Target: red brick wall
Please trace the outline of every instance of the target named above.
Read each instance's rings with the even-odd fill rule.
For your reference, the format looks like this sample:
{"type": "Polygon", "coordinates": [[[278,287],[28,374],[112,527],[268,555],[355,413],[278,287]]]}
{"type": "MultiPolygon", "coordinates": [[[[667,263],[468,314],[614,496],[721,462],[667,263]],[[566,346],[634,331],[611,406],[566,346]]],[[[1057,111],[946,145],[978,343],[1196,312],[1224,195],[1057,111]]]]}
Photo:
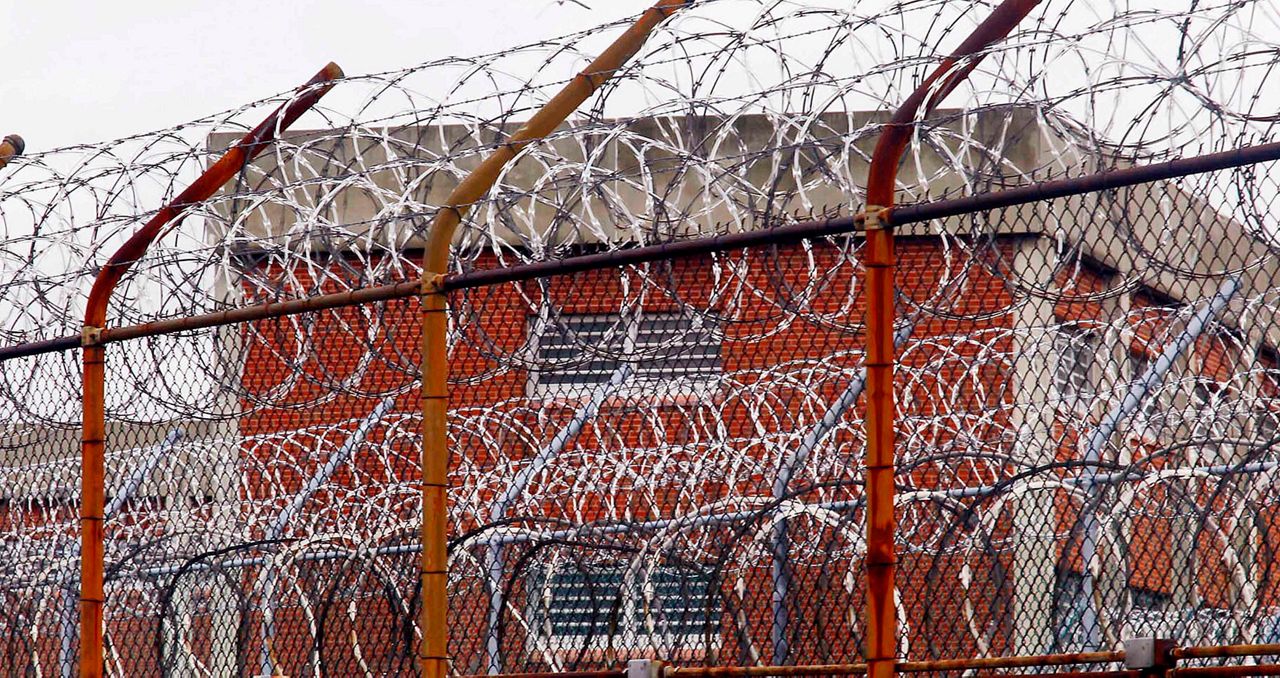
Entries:
{"type": "MultiPolygon", "coordinates": [[[[1012,369],[988,359],[1010,349],[1013,300],[1003,272],[1014,251],[1011,241],[961,257],[934,238],[902,239],[897,279],[905,312],[922,305],[938,311],[917,327],[898,374],[901,413],[918,446],[901,451],[909,465],[898,481],[929,489],[990,484],[1024,469],[1012,464],[959,464],[929,455],[969,444],[956,431],[978,436],[989,451],[1008,453],[1007,415],[1021,385],[1012,382],[1012,369]],[[938,295],[943,280],[950,280],[955,293],[938,295]],[[966,423],[989,415],[983,427],[966,423]]],[[[747,383],[780,364],[805,360],[855,366],[863,343],[863,277],[846,245],[820,244],[725,254],[714,271],[708,258],[648,266],[641,272],[596,271],[550,280],[545,293],[565,313],[610,313],[639,296],[649,312],[678,311],[685,305],[723,315],[722,369],[747,383]]],[[[324,461],[307,437],[266,446],[251,437],[325,426],[366,417],[382,393],[402,389],[393,411],[417,413],[420,324],[416,299],[261,322],[240,329],[245,348],[241,432],[249,499],[269,500],[279,491],[296,492],[309,469],[324,461]],[[272,466],[269,478],[267,461],[294,454],[301,463],[272,466]],[[299,352],[300,336],[314,346],[299,352]]],[[[453,293],[450,306],[464,329],[451,353],[452,409],[468,411],[520,400],[508,419],[531,432],[521,437],[502,427],[453,431],[459,455],[480,471],[496,467],[484,441],[495,443],[506,459],[521,459],[546,442],[578,403],[526,401],[529,373],[508,363],[528,341],[529,313],[545,292],[531,282],[453,293]]],[[[962,559],[904,550],[899,575],[905,629],[915,656],[966,656],[980,651],[970,633],[965,606],[990,636],[991,652],[1010,652],[1011,553],[994,547],[985,556],[978,547],[962,559]],[[964,575],[975,581],[968,595],[958,585],[964,575]]],[[[860,563],[835,555],[819,567],[797,562],[792,590],[793,662],[847,661],[857,650],[861,622],[844,611],[861,609],[860,563]],[[847,591],[846,571],[858,582],[847,591]]],[[[572,442],[556,473],[574,474],[574,451],[687,443],[694,434],[686,422],[697,397],[660,397],[616,400],[572,442]]],[[[550,498],[539,507],[542,515],[589,522],[624,513],[637,520],[694,511],[687,494],[657,491],[651,501],[625,485],[618,493],[574,497],[579,512],[569,516],[550,498]]],[[[1059,321],[1089,326],[1112,320],[1095,296],[1110,284],[1105,274],[1087,267],[1062,274],[1053,311],[1059,321]]],[[[926,515],[909,509],[900,517],[918,539],[934,543],[997,542],[1009,536],[1013,519],[1003,514],[978,531],[959,514],[926,515]]],[[[1131,530],[1158,547],[1134,549],[1132,585],[1167,593],[1171,523],[1159,517],[1136,517],[1131,530]]],[[[471,579],[450,603],[458,660],[474,667],[482,655],[487,600],[483,585],[471,579]]],[[[381,600],[356,603],[360,613],[354,622],[342,611],[331,622],[337,639],[359,625],[369,637],[386,639],[361,648],[367,661],[391,661],[403,621],[381,600]]],[[[770,580],[767,557],[759,562],[732,564],[751,588],[741,610],[754,646],[769,654],[770,580]]],[[[752,402],[712,394],[728,440],[741,440],[743,455],[759,455],[752,402]]],[[[1134,294],[1131,351],[1156,355],[1167,313],[1156,299],[1134,294]]],[[[417,464],[387,469],[359,457],[334,477],[337,485],[359,493],[358,483],[416,482],[417,464]]],[[[768,496],[776,468],[766,467],[735,479],[707,478],[700,487],[705,504],[730,494],[768,496]]],[[[803,393],[772,384],[771,426],[777,429],[818,416],[803,393]]],[[[1196,344],[1195,359],[1206,377],[1223,381],[1239,358],[1228,343],[1208,336],[1196,344]]],[[[718,654],[724,664],[746,661],[738,629],[734,582],[723,582],[726,633],[718,654]]],[[[1093,422],[1064,416],[1056,424],[1060,461],[1079,459],[1079,433],[1093,422]]],[[[1224,569],[1211,566],[1217,552],[1203,539],[1201,587],[1213,601],[1225,597],[1224,569]]],[[[832,441],[849,459],[844,480],[857,479],[861,442],[853,431],[841,430],[832,441]]],[[[301,608],[283,606],[279,626],[280,638],[310,638],[301,608]]],[[[807,519],[792,521],[793,538],[832,542],[849,538],[807,519]]],[[[1061,531],[1076,527],[1076,509],[1060,492],[1054,519],[1061,531]]],[[[581,468],[601,482],[644,474],[644,469],[581,468]]],[[[525,659],[524,637],[512,623],[504,639],[507,657],[525,659]]],[[[855,483],[820,490],[822,500],[857,499],[862,491],[855,483]]],[[[1078,534],[1058,550],[1062,565],[1080,571],[1078,534]]],[[[827,379],[816,386],[819,403],[830,402],[844,386],[841,380],[827,379]]],[[[300,295],[339,291],[336,284],[314,285],[304,278],[291,281],[300,295]]],[[[458,514],[454,532],[473,528],[487,517],[458,514]]],[[[299,670],[306,659],[300,650],[283,659],[288,671],[299,670]]],[[[349,648],[335,639],[332,655],[347,663],[349,648]]],[[[154,632],[120,625],[117,635],[154,632]]],[[[476,268],[496,267],[496,260],[481,257],[476,268]]],[[[320,494],[310,506],[322,506],[333,498],[320,494]]],[[[536,670],[536,656],[520,666],[536,670]]],[[[694,444],[684,454],[702,454],[694,444]]]]}

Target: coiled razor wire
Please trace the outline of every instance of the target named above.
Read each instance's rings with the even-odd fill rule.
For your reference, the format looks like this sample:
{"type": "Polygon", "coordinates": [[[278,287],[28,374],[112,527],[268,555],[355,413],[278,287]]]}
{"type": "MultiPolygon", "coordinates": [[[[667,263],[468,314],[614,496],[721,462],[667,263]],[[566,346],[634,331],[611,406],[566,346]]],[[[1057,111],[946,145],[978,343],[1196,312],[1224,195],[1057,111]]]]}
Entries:
{"type": "MultiPolygon", "coordinates": [[[[1012,653],[1001,612],[1028,528],[1010,529],[1010,513],[1049,506],[1033,530],[1049,551],[1057,599],[1086,599],[1097,629],[1060,621],[1059,648],[1113,647],[1125,637],[1174,628],[1186,642],[1262,642],[1276,632],[1273,577],[1277,369],[1256,346],[1274,333],[1274,168],[1262,165],[1048,203],[1035,216],[1010,208],[926,225],[933,253],[901,263],[929,268],[900,289],[899,533],[901,555],[925,594],[901,595],[904,657],[1012,653]],[[1183,607],[1143,605],[1140,573],[1151,561],[1129,544],[1136,529],[1181,524],[1194,543],[1183,607]],[[1064,351],[1098,355],[1087,384],[1015,390],[1016,373],[1053,374],[1064,351]],[[1125,266],[1103,276],[1073,223],[1102,222],[1125,266]],[[1027,269],[1002,239],[1011,229],[1045,236],[1052,266],[1027,269]],[[1120,355],[1160,356],[1198,321],[1200,329],[1171,364],[1134,373],[1120,355]],[[1009,320],[1034,305],[1105,309],[1028,327],[1009,320]],[[1138,383],[1140,394],[1096,450],[1085,443],[1106,413],[1122,410],[1138,383]],[[1176,281],[1181,297],[1130,305],[1154,281],[1176,281]],[[1228,257],[1208,226],[1235,227],[1228,257]],[[927,599],[956,612],[932,618],[927,599]],[[1064,426],[1061,412],[1086,413],[1064,426]]],[[[645,350],[574,334],[567,316],[594,284],[612,291],[594,305],[607,337],[627,335],[629,321],[659,306],[719,344],[763,359],[716,373],[708,397],[674,398],[662,409],[607,393],[571,442],[540,456],[583,412],[581,402],[527,394],[458,398],[450,417],[453,599],[499,605],[496,615],[458,607],[457,670],[570,669],[620,659],[639,646],[709,664],[778,661],[770,583],[754,567],[773,558],[781,525],[794,572],[817,572],[827,598],[792,634],[792,661],[854,658],[860,633],[862,520],[860,407],[832,408],[862,369],[859,240],[837,237],[793,247],[722,253],[696,263],[697,284],[664,263],[452,293],[450,334],[457,393],[486,394],[504,384],[601,360],[638,364],[679,344],[679,336],[645,350]],[[554,571],[588,572],[604,563],[622,573],[612,605],[641,619],[574,649],[554,645],[533,601],[550,599],[554,571]],[[657,582],[673,566],[713,583],[702,600],[734,640],[731,660],[714,643],[668,632],[657,582]],[[817,357],[765,351],[800,327],[850,337],[817,357]],[[566,337],[575,358],[540,353],[527,318],[566,337]]],[[[416,305],[395,301],[135,341],[112,348],[108,376],[109,484],[122,499],[108,523],[109,618],[158,621],[153,654],[174,671],[208,675],[281,662],[296,648],[311,669],[375,673],[413,665],[418,497],[416,305]],[[205,622],[234,629],[210,641],[205,622]]],[[[548,140],[527,148],[461,225],[453,263],[458,273],[778,225],[862,208],[861,176],[882,122],[939,58],[990,11],[987,2],[807,2],[706,0],[668,21],[637,58],[548,140]]],[[[448,191],[627,23],[623,21],[518,49],[345,79],[325,104],[148,252],[111,301],[111,325],[120,326],[414,279],[426,228],[448,191]]],[[[1280,13],[1267,1],[1163,3],[1045,2],[916,133],[899,176],[903,202],[962,195],[1274,140],[1280,13]]],[[[30,153],[0,171],[0,339],[6,346],[74,333],[95,271],[136,227],[280,97],[274,97],[184,125],[110,142],[30,153]]],[[[65,353],[6,361],[0,371],[4,503],[0,572],[6,661],[56,675],[73,649],[79,402],[78,355],[65,353]]],[[[119,637],[107,659],[121,670],[138,650],[119,637]]]]}

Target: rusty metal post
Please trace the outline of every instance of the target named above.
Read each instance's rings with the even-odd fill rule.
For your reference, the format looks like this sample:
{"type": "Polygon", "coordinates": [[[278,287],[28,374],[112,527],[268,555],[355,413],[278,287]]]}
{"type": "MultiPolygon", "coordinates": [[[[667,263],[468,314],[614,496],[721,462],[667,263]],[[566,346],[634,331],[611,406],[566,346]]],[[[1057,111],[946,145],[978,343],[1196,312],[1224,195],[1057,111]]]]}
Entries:
{"type": "Polygon", "coordinates": [[[895,540],[894,472],[895,468],[894,375],[895,350],[893,345],[895,248],[892,228],[885,216],[894,203],[898,165],[907,147],[917,115],[927,115],[972,72],[982,58],[981,51],[1005,37],[1040,0],[1005,0],[960,46],[935,69],[905,101],[883,129],[873,153],[867,180],[867,206],[864,213],[867,310],[867,346],[866,351],[867,387],[865,484],[867,495],[867,594],[865,655],[869,678],[888,678],[894,675],[897,650],[897,619],[894,596],[896,569],[895,540]]]}
{"type": "Polygon", "coordinates": [[[423,415],[422,466],[423,474],[422,493],[423,515],[421,530],[423,546],[420,577],[422,604],[419,623],[422,636],[418,654],[423,678],[443,678],[448,674],[447,593],[447,469],[449,457],[447,434],[448,380],[447,349],[447,304],[443,282],[449,266],[450,247],[456,230],[466,212],[489,192],[504,167],[525,147],[551,133],[639,50],[652,31],[670,15],[691,4],[694,0],[660,0],[637,19],[635,23],[478,166],[452,192],[432,222],[423,256],[421,287],[422,321],[422,403],[423,415]]]}
{"type": "Polygon", "coordinates": [[[105,356],[101,336],[106,321],[107,305],[117,284],[161,233],[179,223],[190,207],[209,198],[275,139],[278,131],[286,129],[319,100],[343,74],[336,64],[330,63],[297,91],[293,99],[280,107],[230,149],[170,203],[161,209],[118,250],[100,270],[94,282],[87,302],[81,339],[83,368],[81,507],[80,675],[84,678],[101,678],[104,671],[104,576],[105,384],[105,356]]]}
{"type": "Polygon", "coordinates": [[[6,166],[11,159],[21,155],[25,150],[25,142],[21,136],[15,134],[11,134],[4,137],[0,142],[0,168],[6,166]]]}

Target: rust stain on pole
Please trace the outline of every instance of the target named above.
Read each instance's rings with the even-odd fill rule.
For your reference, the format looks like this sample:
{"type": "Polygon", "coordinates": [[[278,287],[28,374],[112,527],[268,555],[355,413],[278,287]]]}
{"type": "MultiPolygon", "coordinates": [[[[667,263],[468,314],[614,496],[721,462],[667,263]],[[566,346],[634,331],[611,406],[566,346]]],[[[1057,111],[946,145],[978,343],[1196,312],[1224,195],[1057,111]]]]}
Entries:
{"type": "MultiPolygon", "coordinates": [[[[1121,678],[1154,675],[1139,669],[1104,669],[1051,671],[1056,667],[1076,667],[1089,664],[1119,663],[1124,661],[1126,653],[1119,651],[1104,651],[998,657],[945,659],[896,663],[897,671],[904,673],[951,673],[964,672],[969,675],[1014,678],[1025,676],[1054,676],[1062,678],[1121,678]],[[1005,671],[1019,668],[1050,669],[1027,674],[1013,674],[1005,671]]],[[[863,663],[839,664],[665,667],[661,674],[666,678],[744,678],[774,676],[780,677],[862,675],[867,673],[868,667],[863,663]]],[[[1280,665],[1230,666],[1177,668],[1159,675],[1214,676],[1280,675],[1280,665]]],[[[1280,645],[1235,645],[1228,646],[1180,648],[1176,652],[1186,655],[1238,656],[1248,654],[1280,652],[1280,645]]],[[[623,678],[627,671],[614,670],[495,674],[499,678],[623,678]]],[[[482,678],[481,673],[460,678],[482,678]]]]}
{"type": "Polygon", "coordinates": [[[1044,673],[1009,673],[987,674],[993,677],[1008,678],[1143,678],[1139,669],[1117,669],[1115,670],[1068,670],[1068,672],[1044,673]]]}
{"type": "Polygon", "coordinates": [[[1003,38],[1038,4],[1038,0],[1005,0],[903,103],[882,131],[873,153],[867,179],[866,240],[864,252],[867,298],[867,408],[865,419],[867,450],[865,465],[867,496],[867,558],[866,659],[870,678],[890,678],[896,671],[897,618],[894,599],[896,564],[895,543],[894,471],[895,467],[893,368],[895,360],[893,342],[895,245],[891,225],[883,219],[883,211],[894,205],[897,172],[900,160],[907,147],[917,115],[927,115],[937,104],[964,81],[981,60],[980,52],[1003,38]]]}
{"type": "Polygon", "coordinates": [[[810,676],[865,675],[867,671],[866,663],[850,664],[775,666],[704,667],[691,667],[669,668],[665,671],[665,676],[669,678],[744,678],[756,676],[810,676]]]}
{"type": "Polygon", "coordinates": [[[81,341],[83,348],[83,395],[81,501],[80,675],[84,678],[101,678],[104,671],[104,549],[105,355],[101,339],[109,300],[117,284],[162,232],[177,225],[189,207],[209,198],[275,139],[278,131],[287,128],[320,99],[343,74],[336,64],[330,63],[297,91],[295,97],[277,109],[229,150],[171,202],[160,210],[117,251],[99,271],[88,298],[81,341]]]}
{"type": "Polygon", "coordinates": [[[442,282],[448,270],[451,241],[465,213],[488,193],[503,169],[526,146],[552,133],[571,113],[637,53],[653,30],[670,15],[691,4],[693,0],[660,0],[638,18],[636,22],[475,169],[452,192],[431,225],[422,263],[422,397],[423,419],[422,463],[423,473],[422,496],[423,501],[421,580],[422,603],[420,623],[422,637],[418,654],[423,678],[443,678],[448,674],[447,593],[447,468],[449,456],[447,436],[447,303],[442,282]]]}
{"type": "Polygon", "coordinates": [[[567,670],[567,672],[523,673],[501,673],[497,674],[483,673],[474,673],[463,675],[459,678],[626,678],[628,673],[623,670],[567,670]]]}
{"type": "Polygon", "coordinates": [[[1233,666],[1194,667],[1172,669],[1166,674],[1171,678],[1178,676],[1189,677],[1193,676],[1216,677],[1253,676],[1273,676],[1280,675],[1280,665],[1271,665],[1251,666],[1235,665],[1233,666]]]}

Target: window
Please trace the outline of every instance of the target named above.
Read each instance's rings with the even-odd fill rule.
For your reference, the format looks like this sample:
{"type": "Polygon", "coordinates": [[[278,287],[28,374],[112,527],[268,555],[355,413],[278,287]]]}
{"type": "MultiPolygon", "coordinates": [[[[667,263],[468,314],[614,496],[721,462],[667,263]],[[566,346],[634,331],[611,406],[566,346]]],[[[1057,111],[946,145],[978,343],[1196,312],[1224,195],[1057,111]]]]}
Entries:
{"type": "Polygon", "coordinates": [[[1057,569],[1052,614],[1054,633],[1054,651],[1063,651],[1069,648],[1081,648],[1087,645],[1088,635],[1084,625],[1087,602],[1084,592],[1084,579],[1082,575],[1071,570],[1057,569]]]}
{"type": "Polygon", "coordinates": [[[1073,409],[1084,406],[1090,381],[1090,376],[1095,358],[1096,349],[1093,336],[1070,324],[1061,328],[1054,337],[1053,354],[1056,361],[1053,376],[1054,393],[1062,404],[1073,409]]]}
{"type": "Polygon", "coordinates": [[[626,565],[570,566],[534,574],[529,591],[529,614],[534,645],[553,649],[574,650],[610,647],[632,649],[654,648],[669,651],[675,649],[706,649],[708,641],[718,645],[721,608],[711,576],[693,569],[662,566],[649,570],[629,571],[626,565]]]}
{"type": "Polygon", "coordinates": [[[1167,594],[1139,587],[1130,586],[1129,591],[1134,609],[1149,612],[1156,612],[1163,611],[1169,604],[1170,598],[1167,594]]]}
{"type": "MultiPolygon", "coordinates": [[[[1187,608],[1177,608],[1167,605],[1163,608],[1145,609],[1136,608],[1128,620],[1128,630],[1136,637],[1154,637],[1175,638],[1187,645],[1226,645],[1241,642],[1244,638],[1241,618],[1231,610],[1205,607],[1187,608]]],[[[1267,629],[1258,629],[1264,633],[1267,629]]]]}
{"type": "Polygon", "coordinates": [[[530,391],[538,396],[584,397],[609,383],[625,365],[633,370],[622,391],[631,394],[657,390],[673,395],[700,393],[714,383],[721,372],[721,346],[713,320],[704,316],[673,313],[647,313],[635,318],[625,318],[616,314],[563,314],[548,319],[536,318],[532,324],[535,369],[530,372],[530,391]]]}

